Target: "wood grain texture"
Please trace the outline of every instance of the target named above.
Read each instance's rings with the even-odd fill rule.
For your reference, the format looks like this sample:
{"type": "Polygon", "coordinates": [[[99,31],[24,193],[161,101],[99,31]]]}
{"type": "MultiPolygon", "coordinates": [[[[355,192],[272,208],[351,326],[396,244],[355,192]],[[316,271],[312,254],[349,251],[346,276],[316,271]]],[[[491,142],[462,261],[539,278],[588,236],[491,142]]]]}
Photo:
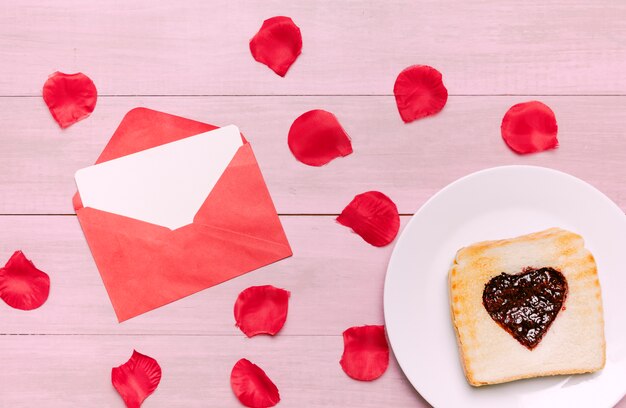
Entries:
{"type": "MultiPolygon", "coordinates": [[[[0,302],[2,325],[0,333],[19,334],[143,334],[219,335],[244,336],[234,325],[233,308],[237,295],[248,286],[271,284],[291,291],[288,319],[280,335],[340,335],[348,327],[367,324],[383,324],[382,302],[383,282],[392,247],[378,248],[372,247],[347,228],[335,222],[334,217],[316,217],[312,216],[280,217],[294,253],[292,257],[193,295],[118,325],[111,305],[77,220],[75,216],[1,216],[0,221],[0,263],[18,249],[22,249],[35,265],[49,274],[52,280],[50,298],[37,312],[25,312],[13,309],[0,302]]],[[[403,226],[409,217],[403,217],[403,226]]]]}
{"type": "MultiPolygon", "coordinates": [[[[164,369],[163,383],[143,407],[238,406],[227,381],[234,361],[245,356],[263,367],[281,389],[281,407],[429,407],[410,386],[393,358],[388,372],[379,380],[368,384],[351,380],[340,371],[341,333],[347,326],[383,323],[382,302],[383,280],[391,248],[374,249],[325,214],[338,214],[354,195],[374,188],[391,196],[403,214],[411,214],[440,188],[469,172],[504,164],[533,164],[557,168],[589,181],[626,210],[626,145],[623,134],[626,124],[626,3],[620,0],[439,1],[435,0],[343,1],[225,0],[197,1],[112,0],[105,2],[23,0],[0,2],[0,222],[0,264],[19,248],[53,278],[50,299],[41,309],[26,313],[1,304],[0,353],[0,407],[119,407],[124,405],[110,385],[110,368],[127,360],[133,348],[157,358],[164,369]],[[72,214],[73,172],[93,163],[125,113],[139,105],[219,125],[237,124],[251,142],[279,212],[295,256],[121,324],[117,323],[76,218],[72,214]],[[287,130],[298,115],[314,107],[333,111],[353,139],[354,153],[319,169],[297,163],[286,146],[287,130]],[[512,104],[536,98],[553,107],[559,124],[560,149],[526,157],[514,155],[500,140],[500,118],[512,104]],[[291,290],[290,316],[279,337],[247,339],[233,326],[232,307],[238,292],[251,285],[271,283],[291,290]],[[397,73],[411,64],[429,64],[439,69],[452,96],[440,115],[407,125],[401,122],[391,93],[397,73]],[[56,70],[87,73],[99,88],[100,98],[92,116],[62,132],[54,122],[39,95],[46,77],[56,70]],[[303,30],[304,52],[283,79],[251,58],[247,43],[267,17],[290,15],[303,30]]],[[[617,407],[626,408],[626,398],[617,407]]]]}
{"type": "Polygon", "coordinates": [[[38,95],[47,76],[55,70],[85,72],[94,80],[101,94],[116,95],[331,94],[391,94],[396,75],[408,65],[425,64],[439,68],[451,94],[626,94],[626,49],[626,3],[621,0],[590,1],[586,0],[471,1],[441,0],[331,1],[236,1],[230,0],[192,1],[110,0],[106,2],[23,0],[15,2],[3,1],[0,5],[0,59],[4,73],[0,78],[0,95],[38,95]],[[248,41],[260,27],[263,20],[275,15],[289,15],[300,26],[303,34],[303,53],[283,80],[266,67],[253,61],[248,48],[248,41]]]}
{"type": "Polygon", "coordinates": [[[98,336],[88,335],[62,336],[0,336],[0,347],[3,359],[3,368],[0,372],[0,406],[16,408],[48,407],[61,408],[91,407],[106,408],[124,407],[124,403],[111,385],[111,368],[127,361],[134,349],[157,359],[163,370],[162,381],[154,394],[145,401],[141,408],[226,407],[241,407],[231,390],[229,380],[232,367],[241,358],[246,358],[262,367],[279,388],[281,399],[279,407],[343,408],[380,407],[429,407],[407,382],[392,356],[390,368],[379,380],[370,383],[355,381],[345,375],[338,364],[344,347],[341,336],[285,336],[248,339],[242,337],[166,335],[162,336],[98,336]]]}
{"type": "Polygon", "coordinates": [[[381,190],[396,202],[401,213],[413,213],[434,193],[457,178],[484,168],[510,164],[529,164],[551,167],[573,174],[592,184],[626,210],[626,191],[622,182],[626,177],[626,145],[623,141],[626,124],[626,97],[541,97],[555,112],[559,126],[560,147],[556,150],[523,157],[510,151],[500,137],[501,118],[509,107],[528,98],[512,97],[452,97],[439,115],[406,125],[399,118],[393,97],[306,97],[130,97],[101,98],[91,117],[63,131],[54,123],[41,98],[0,98],[0,122],[4,124],[0,146],[0,214],[72,214],[71,198],[75,191],[74,172],[94,162],[126,112],[136,106],[144,106],[219,125],[236,124],[251,142],[278,211],[282,214],[338,214],[356,194],[371,190],[381,190]],[[296,161],[287,147],[287,134],[294,119],[302,113],[313,108],[323,108],[335,113],[353,141],[354,153],[320,168],[307,166],[296,161]]]}

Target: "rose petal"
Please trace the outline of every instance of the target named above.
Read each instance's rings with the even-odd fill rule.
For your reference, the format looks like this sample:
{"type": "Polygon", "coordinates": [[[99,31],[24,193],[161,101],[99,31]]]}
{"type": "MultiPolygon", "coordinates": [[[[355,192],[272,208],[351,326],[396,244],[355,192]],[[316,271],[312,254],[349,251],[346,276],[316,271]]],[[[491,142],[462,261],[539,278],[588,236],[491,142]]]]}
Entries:
{"type": "Polygon", "coordinates": [[[301,31],[289,17],[277,16],[264,21],[262,26],[255,36],[251,39],[249,44],[251,53],[255,60],[266,65],[283,78],[290,67],[301,53],[302,45],[301,31]]]}
{"type": "Polygon", "coordinates": [[[22,310],[31,310],[40,307],[48,298],[50,287],[50,279],[47,274],[37,269],[31,261],[26,258],[22,251],[16,251],[11,257],[5,266],[0,269],[0,297],[11,307],[22,310]]]}
{"type": "Polygon", "coordinates": [[[351,327],[343,332],[344,346],[344,351],[340,363],[344,372],[349,376],[354,379],[362,381],[371,381],[380,377],[387,369],[389,362],[389,349],[385,334],[384,326],[373,326],[351,327]]]}
{"type": "Polygon", "coordinates": [[[245,406],[253,408],[265,408],[275,406],[280,400],[279,392],[276,386],[265,373],[261,368],[246,359],[240,359],[233,368],[231,374],[231,386],[234,393],[241,403],[245,406]]]}
{"type": "Polygon", "coordinates": [[[57,121],[61,128],[65,128],[87,117],[94,110],[97,99],[97,91],[95,86],[91,79],[82,73],[68,74],[56,72],[50,75],[43,88],[43,98],[49,109],[54,119],[57,121]]]}
{"type": "Polygon", "coordinates": [[[557,134],[558,128],[554,112],[546,105],[538,101],[530,101],[512,106],[506,113],[503,118],[501,126],[501,131],[502,137],[508,146],[514,151],[520,154],[525,154],[543,151],[549,149],[556,148],[558,144],[557,134]]]}
{"type": "Polygon", "coordinates": [[[137,352],[134,350],[130,359],[124,364],[112,369],[111,375],[112,383],[124,401],[127,408],[139,408],[145,399],[154,392],[160,382],[162,374],[161,368],[155,359],[137,352]]]}
{"type": "Polygon", "coordinates": [[[352,145],[349,137],[340,124],[334,114],[323,110],[311,110],[298,117],[293,123],[289,131],[288,138],[288,144],[291,151],[298,161],[311,166],[321,166],[326,164],[338,157],[346,156],[352,153],[352,145]]]}
{"type": "Polygon", "coordinates": [[[249,287],[240,293],[235,303],[234,309],[234,313],[236,324],[246,336],[251,337],[260,334],[267,334],[274,335],[280,331],[286,321],[288,310],[288,303],[290,292],[270,285],[249,287]]]}
{"type": "Polygon", "coordinates": [[[398,109],[403,122],[408,123],[420,118],[436,114],[441,111],[447,102],[448,92],[442,81],[442,76],[440,72],[434,68],[424,65],[413,65],[403,70],[398,76],[394,85],[394,93],[398,109]]]}
{"type": "Polygon", "coordinates": [[[395,203],[388,197],[380,192],[374,191],[370,191],[358,195],[346,206],[340,215],[336,219],[339,223],[350,228],[367,242],[374,246],[381,247],[389,244],[394,240],[398,232],[400,224],[399,214],[395,203]]]}

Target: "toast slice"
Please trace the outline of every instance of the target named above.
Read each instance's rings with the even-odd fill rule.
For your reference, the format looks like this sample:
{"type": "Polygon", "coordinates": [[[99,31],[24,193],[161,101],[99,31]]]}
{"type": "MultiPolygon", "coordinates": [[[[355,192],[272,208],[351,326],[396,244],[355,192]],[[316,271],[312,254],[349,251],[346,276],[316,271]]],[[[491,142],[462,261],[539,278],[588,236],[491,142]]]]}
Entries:
{"type": "Polygon", "coordinates": [[[594,256],[585,248],[582,236],[559,228],[550,229],[506,240],[480,242],[458,250],[454,263],[449,272],[449,283],[452,320],[456,333],[462,362],[468,382],[474,386],[500,383],[532,377],[593,372],[602,369],[605,363],[605,346],[603,312],[600,286],[594,256]]]}

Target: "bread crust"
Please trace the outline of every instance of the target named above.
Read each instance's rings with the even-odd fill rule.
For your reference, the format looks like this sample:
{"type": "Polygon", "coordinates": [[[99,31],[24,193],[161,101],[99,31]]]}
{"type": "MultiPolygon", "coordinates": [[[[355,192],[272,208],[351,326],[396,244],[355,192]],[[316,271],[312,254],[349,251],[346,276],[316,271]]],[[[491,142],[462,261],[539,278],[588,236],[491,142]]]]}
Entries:
{"type": "Polygon", "coordinates": [[[459,250],[448,276],[451,313],[463,368],[468,382],[473,386],[502,383],[526,378],[594,372],[604,368],[606,357],[606,349],[601,294],[596,264],[592,254],[584,246],[584,241],[580,235],[558,228],[557,227],[509,239],[479,242],[459,250]],[[526,349],[496,323],[487,313],[482,304],[482,291],[489,280],[502,272],[512,274],[521,272],[526,267],[537,267],[550,266],[562,271],[568,281],[570,291],[563,310],[556,316],[553,326],[546,333],[542,342],[537,346],[538,352],[526,349]],[[560,355],[559,342],[568,342],[578,328],[575,313],[591,331],[587,337],[574,338],[578,343],[584,342],[585,355],[573,357],[579,362],[549,361],[551,355],[560,355]],[[514,367],[506,368],[509,357],[518,363],[514,367]],[[549,360],[548,368],[541,365],[540,359],[549,360]],[[523,366],[526,362],[529,368],[525,371],[523,366]],[[503,369],[497,366],[499,361],[503,369]]]}

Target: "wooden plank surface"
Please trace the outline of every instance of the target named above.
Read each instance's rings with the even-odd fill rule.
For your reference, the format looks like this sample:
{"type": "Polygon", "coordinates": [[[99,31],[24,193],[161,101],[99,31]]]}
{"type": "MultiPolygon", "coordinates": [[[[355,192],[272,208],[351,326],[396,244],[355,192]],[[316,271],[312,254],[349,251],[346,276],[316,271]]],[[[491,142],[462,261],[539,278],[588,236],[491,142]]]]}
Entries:
{"type": "Polygon", "coordinates": [[[0,95],[39,95],[44,79],[53,71],[83,71],[93,78],[101,94],[114,95],[332,94],[391,94],[396,76],[405,67],[414,64],[427,64],[440,68],[451,94],[626,94],[626,77],[623,73],[626,56],[626,2],[619,0],[590,1],[586,0],[468,1],[442,0],[330,1],[235,1],[231,0],[193,1],[110,0],[106,2],[22,0],[17,2],[3,1],[0,5],[0,59],[3,69],[0,79],[0,95]],[[251,59],[247,43],[260,27],[263,20],[275,15],[289,15],[300,26],[303,34],[303,52],[284,80],[251,59]]]}
{"type": "MultiPolygon", "coordinates": [[[[374,189],[388,193],[403,214],[412,214],[429,197],[451,181],[476,170],[505,164],[534,164],[560,169],[590,182],[626,210],[626,144],[624,140],[626,98],[626,2],[619,0],[498,1],[410,0],[368,1],[182,1],[112,0],[105,2],[23,0],[0,2],[0,214],[0,264],[19,248],[53,278],[50,299],[40,310],[22,313],[1,303],[0,354],[0,407],[119,407],[123,405],[110,384],[110,368],[127,360],[133,348],[157,358],[164,369],[163,383],[143,407],[238,406],[227,381],[234,361],[245,356],[263,367],[281,388],[281,407],[429,407],[409,384],[393,358],[388,372],[378,381],[364,384],[347,378],[338,365],[342,349],[341,332],[350,325],[383,324],[382,302],[383,278],[392,248],[373,248],[333,220],[355,194],[374,189]],[[138,105],[219,125],[236,124],[251,142],[295,253],[293,257],[118,325],[72,208],[73,173],[94,161],[126,112],[138,105]],[[298,115],[314,107],[333,111],[352,138],[354,153],[319,169],[301,165],[289,152],[286,141],[289,126],[298,115]],[[512,104],[537,98],[551,106],[558,116],[560,146],[558,150],[525,157],[512,154],[499,138],[501,116],[512,104]],[[232,307],[237,294],[246,287],[267,282],[292,291],[289,319],[279,337],[247,339],[233,326],[232,307]],[[391,95],[397,73],[411,64],[428,64],[440,69],[451,96],[442,114],[408,125],[402,124],[391,95]],[[63,131],[53,122],[39,94],[47,75],[57,70],[88,73],[101,94],[93,116],[63,131]],[[303,30],[304,52],[283,79],[251,58],[247,44],[264,19],[276,15],[290,15],[303,30]]],[[[617,407],[626,408],[626,398],[617,407]]]]}
{"type": "MultiPolygon", "coordinates": [[[[249,286],[271,284],[291,291],[289,318],[280,335],[340,335],[348,327],[367,324],[383,324],[382,301],[383,281],[392,247],[378,248],[372,247],[348,229],[335,222],[333,217],[298,216],[280,217],[294,253],[292,257],[219,285],[123,323],[118,324],[97,270],[75,216],[1,216],[0,221],[0,264],[16,250],[21,249],[40,268],[50,274],[52,282],[49,300],[35,312],[26,313],[1,304],[2,333],[17,334],[195,334],[243,336],[234,325],[233,306],[238,293],[249,286]]],[[[409,217],[403,217],[403,226],[409,217]]]]}
{"type": "Polygon", "coordinates": [[[371,190],[382,191],[393,199],[402,213],[413,213],[434,193],[457,178],[484,168],[510,164],[530,164],[556,168],[582,178],[600,189],[626,210],[626,190],[620,180],[626,179],[626,144],[623,140],[626,127],[626,97],[541,97],[554,109],[559,125],[560,149],[536,155],[520,156],[510,151],[500,137],[500,125],[503,115],[511,105],[530,99],[519,97],[452,97],[440,115],[406,125],[400,120],[393,97],[326,97],[154,97],[102,98],[91,117],[63,131],[54,123],[40,98],[0,98],[0,121],[4,125],[0,153],[0,214],[72,214],[71,198],[75,190],[73,172],[94,162],[126,112],[136,106],[144,106],[219,125],[236,124],[251,142],[279,214],[338,214],[356,194],[371,190]],[[354,153],[320,168],[306,166],[296,161],[287,147],[287,135],[293,120],[303,112],[321,107],[335,113],[352,138],[354,153]]]}
{"type": "Polygon", "coordinates": [[[353,408],[368,407],[412,407],[427,406],[404,377],[392,356],[389,370],[378,380],[370,383],[354,381],[344,374],[339,364],[343,348],[342,338],[337,336],[281,336],[273,338],[263,337],[248,339],[243,337],[163,335],[159,336],[81,335],[75,336],[62,335],[58,336],[0,336],[3,363],[0,372],[0,401],[3,407],[22,408],[42,407],[67,408],[85,407],[114,408],[125,406],[111,384],[111,368],[127,361],[134,348],[157,359],[163,371],[162,381],[154,394],[145,401],[141,408],[184,407],[241,407],[230,389],[229,379],[232,367],[241,358],[246,358],[262,367],[279,388],[281,398],[280,407],[306,407],[316,408],[339,407],[353,408]]]}

